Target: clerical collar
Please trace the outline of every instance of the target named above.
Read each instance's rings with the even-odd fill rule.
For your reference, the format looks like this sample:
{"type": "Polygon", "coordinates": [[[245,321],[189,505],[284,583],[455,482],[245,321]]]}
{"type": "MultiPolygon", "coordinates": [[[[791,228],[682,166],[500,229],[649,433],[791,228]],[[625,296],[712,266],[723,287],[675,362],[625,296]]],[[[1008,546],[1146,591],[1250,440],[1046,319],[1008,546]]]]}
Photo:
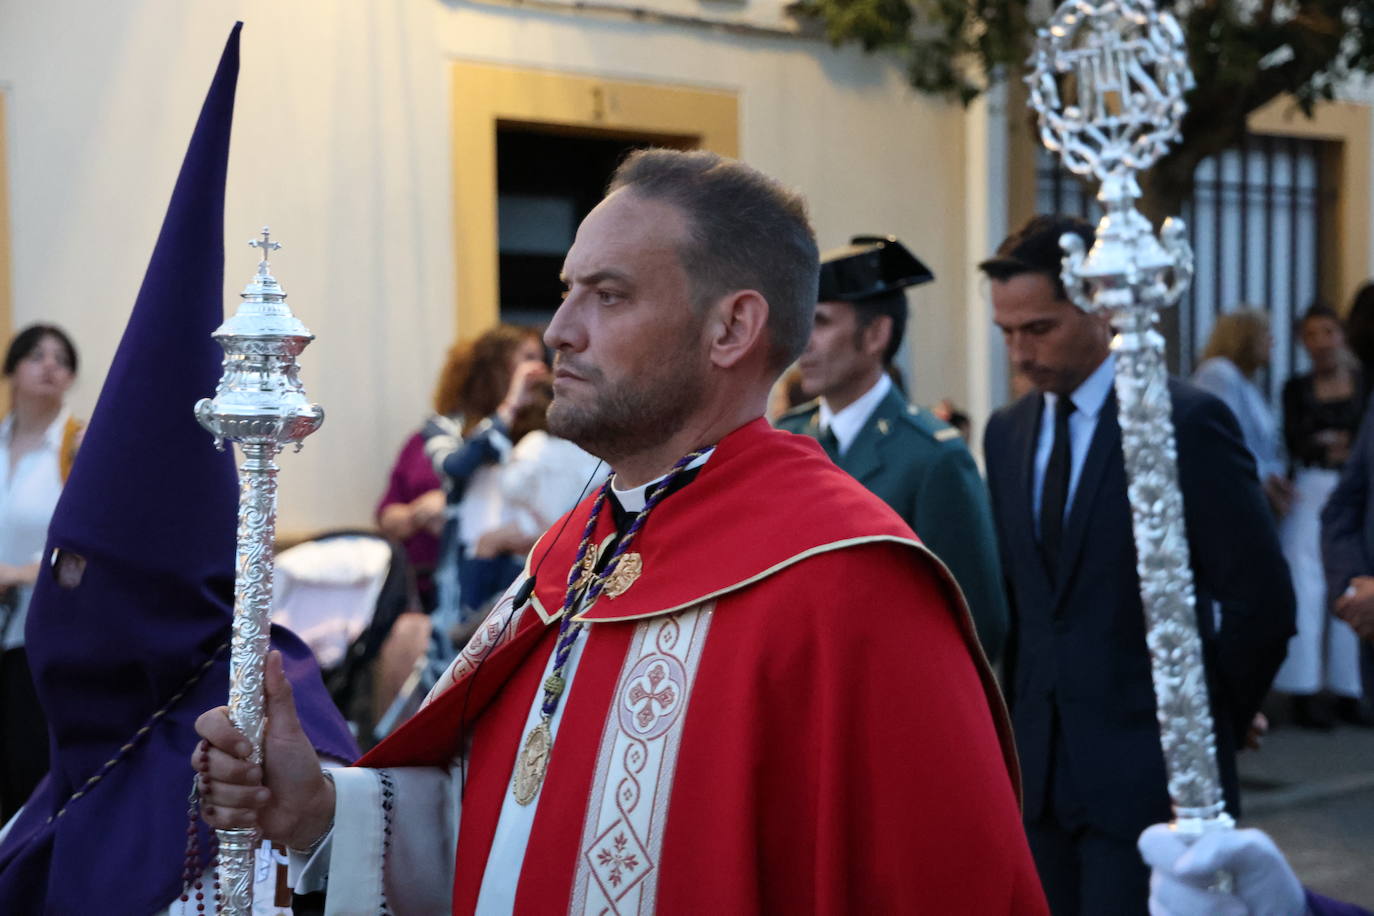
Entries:
{"type": "MultiPolygon", "coordinates": [[[[622,490],[616,487],[614,476],[611,481],[609,506],[617,531],[623,534],[646,503],[648,492],[668,475],[665,474],[641,486],[622,490]]],[[[667,498],[694,480],[701,468],[709,459],[716,449],[713,447],[688,464],[670,484],[663,498],[667,498]]]]}
{"type": "Polygon", "coordinates": [[[880,402],[886,397],[892,386],[892,381],[886,372],[882,372],[877,382],[866,392],[857,399],[839,411],[833,411],[823,396],[820,401],[818,420],[821,430],[830,430],[835,435],[839,451],[842,455],[858,436],[869,418],[880,402]]]}
{"type": "MultiPolygon", "coordinates": [[[[626,489],[622,489],[617,486],[615,476],[611,482],[611,493],[615,498],[617,503],[624,511],[636,513],[643,509],[646,502],[648,491],[669,475],[665,474],[640,486],[626,489]]],[[[688,473],[701,467],[709,460],[716,448],[712,447],[686,466],[678,481],[682,480],[688,473]]],[[[673,486],[672,490],[678,489],[673,486]]]]}

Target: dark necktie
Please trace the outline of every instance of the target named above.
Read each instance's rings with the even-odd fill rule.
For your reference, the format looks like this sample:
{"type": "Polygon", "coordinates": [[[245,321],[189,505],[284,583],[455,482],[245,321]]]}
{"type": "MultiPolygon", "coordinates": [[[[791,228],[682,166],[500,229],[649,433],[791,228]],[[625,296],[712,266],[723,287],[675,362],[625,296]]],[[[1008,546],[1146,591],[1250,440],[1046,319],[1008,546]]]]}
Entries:
{"type": "Polygon", "coordinates": [[[839,445],[837,437],[833,431],[832,427],[828,426],[819,433],[818,440],[828,456],[834,461],[838,459],[839,453],[839,445]]]}
{"type": "Polygon", "coordinates": [[[1040,539],[1043,560],[1052,579],[1056,576],[1062,543],[1063,525],[1070,480],[1071,462],[1068,420],[1074,408],[1071,398],[1061,395],[1056,400],[1054,418],[1054,439],[1043,482],[1040,515],[1040,539]]]}

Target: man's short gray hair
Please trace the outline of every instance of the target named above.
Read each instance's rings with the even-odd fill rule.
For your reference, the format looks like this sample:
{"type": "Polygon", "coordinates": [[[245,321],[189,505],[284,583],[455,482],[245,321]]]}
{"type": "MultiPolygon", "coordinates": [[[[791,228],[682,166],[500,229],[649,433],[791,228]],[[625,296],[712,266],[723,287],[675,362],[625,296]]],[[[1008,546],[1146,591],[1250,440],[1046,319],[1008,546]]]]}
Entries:
{"type": "Polygon", "coordinates": [[[700,307],[721,296],[742,289],[756,290],[768,301],[769,364],[778,373],[797,358],[806,345],[812,325],[818,285],[819,253],[802,197],[746,164],[708,152],[653,148],[632,151],[612,176],[607,193],[626,188],[645,198],[670,203],[688,216],[690,239],[679,255],[692,287],[692,299],[700,307]]]}

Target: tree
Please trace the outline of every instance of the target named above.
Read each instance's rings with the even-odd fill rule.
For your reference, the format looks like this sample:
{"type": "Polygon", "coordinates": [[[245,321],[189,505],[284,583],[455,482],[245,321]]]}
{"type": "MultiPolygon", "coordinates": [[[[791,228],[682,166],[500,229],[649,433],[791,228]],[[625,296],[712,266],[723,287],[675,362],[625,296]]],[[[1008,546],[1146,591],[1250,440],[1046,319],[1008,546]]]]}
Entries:
{"type": "MultiPolygon", "coordinates": [[[[1188,111],[1181,126],[1182,140],[1144,177],[1145,193],[1140,209],[1154,219],[1177,211],[1191,190],[1194,171],[1202,160],[1240,142],[1250,113],[1283,94],[1290,95],[1309,117],[1318,101],[1332,98],[1341,81],[1374,71],[1374,0],[1159,0],[1159,7],[1173,11],[1185,33],[1197,86],[1188,93],[1188,111]]],[[[858,41],[867,52],[897,53],[904,61],[909,82],[919,91],[955,98],[966,105],[995,83],[1022,75],[1039,23],[1026,0],[800,0],[798,10],[819,20],[833,45],[858,41]]]]}

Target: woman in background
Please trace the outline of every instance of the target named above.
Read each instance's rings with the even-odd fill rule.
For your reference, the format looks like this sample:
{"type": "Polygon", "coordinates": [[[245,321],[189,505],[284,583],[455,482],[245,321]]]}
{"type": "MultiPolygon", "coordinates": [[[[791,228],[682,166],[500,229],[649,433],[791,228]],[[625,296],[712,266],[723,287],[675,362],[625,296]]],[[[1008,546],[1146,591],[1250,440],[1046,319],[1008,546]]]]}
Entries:
{"type": "Polygon", "coordinates": [[[524,558],[540,535],[607,474],[601,463],[570,442],[548,435],[544,418],[552,397],[551,376],[538,330],[502,324],[473,341],[455,346],[436,401],[453,405],[448,415],[433,418],[424,428],[424,449],[447,489],[449,507],[436,577],[439,597],[428,650],[407,693],[396,700],[375,731],[379,738],[410,716],[484,616],[488,606],[519,576],[524,558]]]}
{"type": "Polygon", "coordinates": [[[490,532],[505,530],[514,517],[501,488],[501,467],[525,433],[543,426],[543,412],[548,400],[539,393],[551,383],[540,334],[534,329],[502,324],[468,343],[457,345],[449,358],[454,371],[445,375],[445,383],[453,387],[452,410],[448,415],[434,418],[425,428],[425,452],[447,490],[448,516],[439,564],[453,573],[439,576],[439,607],[460,626],[480,616],[485,605],[507,587],[520,572],[522,559],[532,542],[503,540],[495,547],[482,539],[490,532]]]}
{"type": "MultiPolygon", "coordinates": [[[[548,529],[586,494],[601,484],[610,472],[605,463],[586,452],[571,441],[550,435],[542,424],[524,435],[516,445],[502,470],[501,487],[513,519],[506,526],[488,532],[477,547],[480,554],[508,549],[522,554],[527,553],[541,534],[548,529]]],[[[551,397],[551,391],[538,409],[542,416],[551,397]]]]}
{"type": "MultiPolygon", "coordinates": [[[[425,438],[422,431],[418,431],[406,441],[391,470],[386,491],[379,502],[376,512],[377,523],[382,533],[402,544],[415,575],[418,596],[424,613],[432,612],[436,603],[434,575],[440,549],[440,535],[443,528],[447,499],[441,482],[424,450],[425,438]]],[[[435,415],[441,417],[458,413],[458,373],[466,371],[462,350],[454,348],[441,371],[434,397],[435,415]]]]}
{"type": "Polygon", "coordinates": [[[1293,695],[1293,719],[1303,727],[1325,730],[1333,726],[1332,710],[1322,702],[1321,691],[1330,690],[1337,698],[1334,712],[1349,723],[1368,724],[1360,704],[1359,640],[1350,626],[1331,613],[1321,555],[1320,514],[1350,453],[1360,422],[1364,397],[1362,375],[1346,347],[1343,326],[1333,309],[1318,303],[1307,310],[1298,327],[1303,345],[1310,358],[1312,371],[1289,379],[1283,390],[1284,438],[1294,472],[1294,499],[1279,532],[1291,572],[1297,601],[1297,635],[1290,640],[1286,658],[1275,679],[1274,688],[1293,695]]]}
{"type": "Polygon", "coordinates": [[[1276,517],[1281,518],[1288,513],[1292,490],[1280,452],[1278,427],[1268,400],[1254,382],[1255,375],[1269,364],[1273,342],[1266,314],[1258,309],[1245,308],[1218,316],[1200,363],[1191,378],[1194,384],[1218,397],[1231,409],[1239,424],[1245,444],[1255,460],[1259,479],[1276,517]]]}
{"type": "Polygon", "coordinates": [[[24,630],[28,605],[46,540],[48,526],[80,441],[83,425],[71,417],[64,401],[77,372],[77,354],[71,339],[56,326],[37,324],[23,330],[10,342],[2,371],[9,384],[11,412],[0,421],[0,631],[3,635],[3,655],[0,659],[0,799],[0,824],[10,819],[48,769],[48,732],[29,671],[24,646],[24,630]]]}

